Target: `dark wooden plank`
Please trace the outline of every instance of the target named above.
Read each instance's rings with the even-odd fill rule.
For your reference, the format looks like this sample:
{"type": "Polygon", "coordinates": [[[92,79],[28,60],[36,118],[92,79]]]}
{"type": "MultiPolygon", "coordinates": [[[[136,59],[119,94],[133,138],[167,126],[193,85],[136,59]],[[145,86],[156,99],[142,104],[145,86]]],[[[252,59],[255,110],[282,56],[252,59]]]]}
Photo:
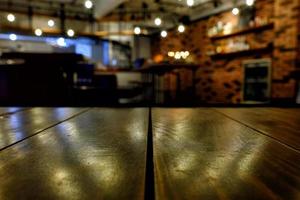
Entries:
{"type": "Polygon", "coordinates": [[[229,109],[219,108],[218,111],[233,119],[238,121],[259,131],[295,149],[300,150],[300,108],[249,108],[229,109]]]}
{"type": "Polygon", "coordinates": [[[165,199],[231,199],[282,199],[293,200],[299,199],[300,195],[300,153],[268,137],[257,132],[252,129],[226,117],[212,109],[154,109],[153,114],[154,152],[156,191],[156,200],[165,199]]]}
{"type": "Polygon", "coordinates": [[[0,118],[0,150],[20,141],[37,133],[62,121],[72,117],[86,110],[86,108],[35,108],[22,110],[22,111],[11,108],[11,110],[8,108],[3,109],[8,112],[0,118]]]}
{"type": "Polygon", "coordinates": [[[146,140],[148,117],[148,109],[93,109],[74,118],[58,125],[7,149],[0,153],[0,199],[12,200],[17,199],[78,199],[82,200],[87,199],[129,199],[131,200],[144,198],[145,165],[146,140]]]}

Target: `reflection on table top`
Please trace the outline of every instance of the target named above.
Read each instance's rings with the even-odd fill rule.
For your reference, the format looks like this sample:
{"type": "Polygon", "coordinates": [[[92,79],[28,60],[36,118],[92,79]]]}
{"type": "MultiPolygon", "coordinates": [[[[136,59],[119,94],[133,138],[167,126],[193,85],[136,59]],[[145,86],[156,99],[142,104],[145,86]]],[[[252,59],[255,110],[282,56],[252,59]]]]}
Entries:
{"type": "Polygon", "coordinates": [[[282,199],[295,200],[300,198],[300,109],[260,108],[153,108],[151,122],[148,108],[0,108],[0,199],[143,199],[145,194],[145,187],[152,187],[146,182],[146,170],[154,170],[155,199],[282,199]],[[153,146],[147,146],[147,134],[152,123],[153,146]],[[147,153],[151,148],[154,152],[154,167],[149,165],[147,153]]]}
{"type": "Polygon", "coordinates": [[[300,152],[296,148],[299,144],[300,126],[299,109],[292,110],[276,109],[248,108],[246,109],[154,109],[153,114],[154,152],[156,191],[156,199],[300,199],[300,152]],[[286,139],[293,138],[294,140],[286,139]]]}
{"type": "Polygon", "coordinates": [[[13,146],[3,149],[0,153],[0,199],[127,199],[143,199],[144,191],[144,185],[146,141],[148,113],[148,109],[111,109],[53,108],[34,108],[8,116],[0,120],[1,128],[0,138],[3,146],[16,142],[13,146]],[[22,141],[24,137],[28,138],[22,141]]]}

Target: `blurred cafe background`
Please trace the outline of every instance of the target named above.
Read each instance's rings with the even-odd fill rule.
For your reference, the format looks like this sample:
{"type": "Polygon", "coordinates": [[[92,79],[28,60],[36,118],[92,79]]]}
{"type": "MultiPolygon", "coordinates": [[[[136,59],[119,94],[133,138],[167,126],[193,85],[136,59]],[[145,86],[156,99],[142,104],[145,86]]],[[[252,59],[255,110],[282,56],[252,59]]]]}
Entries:
{"type": "Polygon", "coordinates": [[[299,69],[300,51],[300,11],[294,7],[300,6],[300,1],[287,1],[283,6],[279,0],[108,0],[0,0],[0,106],[20,105],[25,106],[54,106],[61,105],[74,106],[89,105],[93,106],[112,105],[160,105],[165,106],[182,105],[186,106],[205,105],[295,105],[300,103],[299,85],[300,81],[299,69]]]}

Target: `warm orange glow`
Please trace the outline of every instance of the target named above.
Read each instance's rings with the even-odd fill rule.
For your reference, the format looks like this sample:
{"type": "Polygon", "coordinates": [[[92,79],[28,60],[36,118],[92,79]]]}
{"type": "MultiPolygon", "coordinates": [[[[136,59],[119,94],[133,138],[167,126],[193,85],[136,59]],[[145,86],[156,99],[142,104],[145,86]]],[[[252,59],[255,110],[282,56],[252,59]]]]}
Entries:
{"type": "Polygon", "coordinates": [[[163,61],[163,57],[164,59],[163,55],[159,54],[155,55],[153,59],[155,63],[159,63],[163,61]]]}

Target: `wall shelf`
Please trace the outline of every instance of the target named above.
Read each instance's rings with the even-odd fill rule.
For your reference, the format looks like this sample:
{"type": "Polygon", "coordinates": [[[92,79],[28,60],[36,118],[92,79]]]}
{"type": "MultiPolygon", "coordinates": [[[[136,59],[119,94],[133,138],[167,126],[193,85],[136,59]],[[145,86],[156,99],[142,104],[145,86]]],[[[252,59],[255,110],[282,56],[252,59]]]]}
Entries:
{"type": "Polygon", "coordinates": [[[273,29],[274,25],[274,23],[270,23],[265,25],[260,26],[247,28],[240,30],[235,31],[229,34],[219,34],[214,36],[208,37],[212,40],[218,40],[232,37],[245,34],[252,33],[260,32],[265,30],[272,29],[273,29]]]}
{"type": "Polygon", "coordinates": [[[259,54],[269,52],[273,49],[272,45],[270,45],[266,47],[252,49],[240,51],[227,53],[219,53],[212,55],[211,56],[212,59],[224,59],[239,56],[246,56],[255,54],[259,54]]]}
{"type": "Polygon", "coordinates": [[[149,65],[144,68],[138,69],[137,71],[144,73],[162,74],[165,73],[169,72],[173,70],[180,69],[188,69],[194,71],[198,69],[199,67],[199,65],[191,64],[151,64],[153,65],[149,65]]]}

